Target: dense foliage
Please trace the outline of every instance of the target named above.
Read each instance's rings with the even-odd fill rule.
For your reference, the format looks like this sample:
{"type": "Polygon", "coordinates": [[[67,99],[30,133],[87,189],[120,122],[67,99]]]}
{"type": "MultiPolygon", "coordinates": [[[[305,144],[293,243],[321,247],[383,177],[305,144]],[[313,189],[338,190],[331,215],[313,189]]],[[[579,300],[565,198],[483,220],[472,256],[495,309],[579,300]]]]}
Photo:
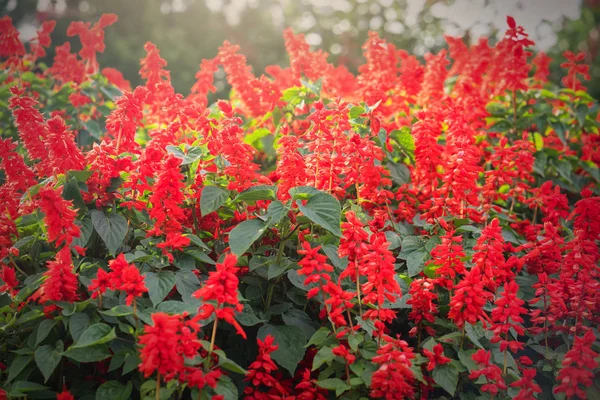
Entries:
{"type": "Polygon", "coordinates": [[[60,45],[50,66],[38,62],[49,46],[54,23],[44,22],[36,39],[25,47],[8,17],[0,18],[0,135],[0,362],[1,397],[76,399],[179,398],[220,399],[433,398],[488,399],[598,398],[600,297],[600,191],[598,105],[585,91],[579,79],[588,77],[582,54],[565,53],[562,86],[547,82],[549,57],[528,51],[533,43],[510,16],[505,38],[492,47],[485,39],[468,48],[460,38],[448,37],[449,50],[426,56],[426,65],[372,33],[363,47],[366,60],[356,76],[327,62],[327,53],[311,51],[300,35],[284,32],[290,67],[269,66],[267,76],[255,77],[237,46],[225,42],[214,59],[204,60],[189,95],[176,94],[157,46],[147,42],[139,73],[146,84],[132,89],[116,69],[99,67],[96,55],[104,50],[104,32],[117,18],[107,13],[96,23],[71,23],[66,34],[81,39],[81,51],[73,54],[69,44],[60,45]],[[206,104],[215,73],[222,67],[233,89],[229,101],[206,104]]]}

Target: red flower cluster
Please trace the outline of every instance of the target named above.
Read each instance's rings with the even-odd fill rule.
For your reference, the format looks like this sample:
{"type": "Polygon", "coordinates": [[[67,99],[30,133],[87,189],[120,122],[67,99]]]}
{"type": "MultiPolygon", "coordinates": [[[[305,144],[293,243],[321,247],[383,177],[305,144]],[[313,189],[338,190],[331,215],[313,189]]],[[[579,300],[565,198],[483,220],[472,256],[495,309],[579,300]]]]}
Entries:
{"type": "Polygon", "coordinates": [[[88,290],[92,293],[91,297],[95,298],[102,295],[108,290],[119,290],[127,293],[126,302],[127,305],[131,305],[135,298],[139,297],[148,292],[144,279],[135,265],[127,263],[124,254],[120,254],[116,259],[110,261],[109,264],[111,271],[107,273],[104,269],[99,269],[96,278],[92,280],[88,290]]]}

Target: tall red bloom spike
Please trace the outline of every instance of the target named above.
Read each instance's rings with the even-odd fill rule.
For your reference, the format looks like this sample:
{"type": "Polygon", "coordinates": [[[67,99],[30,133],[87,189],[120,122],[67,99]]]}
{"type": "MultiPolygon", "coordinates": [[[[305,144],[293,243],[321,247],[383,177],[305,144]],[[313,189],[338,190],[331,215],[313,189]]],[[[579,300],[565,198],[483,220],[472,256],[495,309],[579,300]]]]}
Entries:
{"type": "Polygon", "coordinates": [[[65,247],[57,253],[55,260],[48,262],[48,269],[43,275],[47,278],[42,284],[38,292],[39,297],[38,302],[42,304],[48,301],[62,301],[71,303],[76,301],[80,298],[77,292],[78,286],[78,281],[77,276],[73,271],[72,261],[69,248],[65,247]]]}
{"type": "Polygon", "coordinates": [[[79,53],[86,64],[86,73],[93,74],[98,71],[97,52],[103,53],[105,48],[104,39],[104,28],[117,22],[118,18],[115,14],[103,14],[95,25],[91,25],[91,23],[79,21],[71,22],[67,30],[67,36],[79,36],[82,47],[79,53]]]}
{"type": "Polygon", "coordinates": [[[597,339],[592,331],[587,331],[583,337],[576,337],[572,348],[567,353],[562,362],[562,367],[559,371],[557,379],[559,385],[554,388],[554,393],[564,393],[569,398],[576,396],[581,399],[587,398],[584,388],[590,387],[593,383],[594,374],[593,372],[599,365],[595,359],[600,355],[592,350],[592,346],[597,339]]]}

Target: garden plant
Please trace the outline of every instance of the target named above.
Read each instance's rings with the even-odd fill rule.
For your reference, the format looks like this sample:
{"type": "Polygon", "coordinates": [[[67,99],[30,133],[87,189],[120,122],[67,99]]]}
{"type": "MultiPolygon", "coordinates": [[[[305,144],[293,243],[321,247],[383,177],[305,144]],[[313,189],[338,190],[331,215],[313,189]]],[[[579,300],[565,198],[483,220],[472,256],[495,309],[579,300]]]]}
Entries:
{"type": "Polygon", "coordinates": [[[117,15],[105,14],[95,23],[73,22],[66,32],[82,45],[58,44],[52,63],[42,63],[55,23],[44,21],[35,39],[24,44],[8,16],[0,21],[0,399],[331,399],[600,399],[600,141],[598,105],[581,83],[589,77],[583,53],[564,52],[562,82],[548,82],[550,57],[532,50],[534,44],[511,16],[502,39],[469,42],[447,36],[447,48],[421,61],[372,32],[363,47],[365,61],[356,74],[328,62],[326,52],[311,50],[301,34],[283,32],[290,66],[270,66],[262,77],[255,76],[237,45],[225,42],[213,59],[203,61],[189,94],[175,93],[167,64],[150,41],[139,71],[146,85],[133,88],[116,69],[98,64],[97,53],[104,51],[104,31],[117,21],[117,15]],[[209,104],[215,74],[222,69],[231,87],[230,98],[209,104]]]}

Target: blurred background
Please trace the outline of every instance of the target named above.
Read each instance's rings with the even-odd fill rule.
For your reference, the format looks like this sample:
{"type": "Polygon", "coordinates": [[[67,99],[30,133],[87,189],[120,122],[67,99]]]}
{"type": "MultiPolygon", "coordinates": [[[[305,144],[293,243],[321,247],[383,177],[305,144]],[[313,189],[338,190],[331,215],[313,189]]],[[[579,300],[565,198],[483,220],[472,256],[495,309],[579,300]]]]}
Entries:
{"type": "MultiPolygon", "coordinates": [[[[66,37],[67,26],[74,20],[96,21],[102,13],[116,13],[120,20],[106,31],[106,51],[98,57],[102,67],[109,66],[119,69],[134,86],[139,83],[139,59],[144,56],[143,44],[149,40],[159,47],[162,57],[167,60],[175,90],[186,95],[195,80],[194,76],[202,59],[213,58],[224,40],[239,44],[255,74],[260,75],[269,64],[289,65],[282,38],[282,30],[290,26],[297,33],[304,33],[308,42],[315,48],[322,48],[330,54],[330,61],[344,64],[353,72],[363,61],[361,48],[370,30],[378,31],[380,35],[397,46],[421,57],[428,52],[437,52],[446,44],[442,35],[465,36],[467,42],[476,42],[481,35],[497,40],[506,28],[505,16],[511,14],[536,42],[537,50],[544,50],[556,59],[551,68],[556,82],[560,77],[560,54],[567,49],[586,52],[592,78],[588,83],[591,94],[600,98],[600,0],[0,0],[1,15],[10,15],[21,33],[22,41],[34,37],[37,26],[46,19],[59,20],[52,36],[53,44],[59,45],[70,39],[74,51],[80,47],[76,39],[66,37]]],[[[217,97],[226,97],[229,89],[221,71],[216,74],[217,97]]],[[[46,61],[50,61],[54,55],[51,49],[46,61]]]]}

